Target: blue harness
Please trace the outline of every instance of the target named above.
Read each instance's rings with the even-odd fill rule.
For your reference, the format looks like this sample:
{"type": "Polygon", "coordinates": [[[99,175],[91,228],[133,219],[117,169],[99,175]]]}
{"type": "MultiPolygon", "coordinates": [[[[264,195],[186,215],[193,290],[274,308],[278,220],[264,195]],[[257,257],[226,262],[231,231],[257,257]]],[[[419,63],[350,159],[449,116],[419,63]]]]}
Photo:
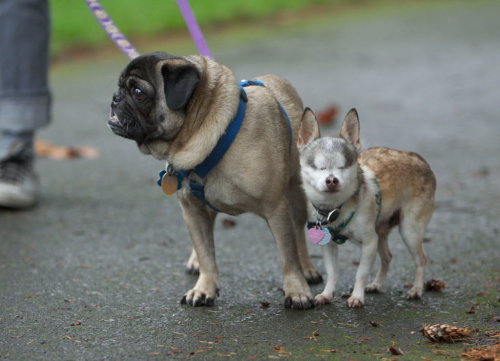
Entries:
{"type": "MultiPolygon", "coordinates": [[[[238,109],[236,114],[229,124],[225,132],[221,137],[212,151],[204,161],[192,169],[186,170],[175,170],[169,166],[169,168],[160,172],[157,183],[160,187],[163,177],[168,174],[177,176],[178,183],[177,190],[181,189],[183,180],[193,172],[203,180],[208,174],[219,162],[230,147],[237,135],[241,127],[245,115],[248,98],[244,88],[248,86],[259,86],[266,87],[263,82],[256,80],[243,80],[238,83],[240,90],[240,99],[238,109]]],[[[205,199],[204,185],[192,180],[188,182],[192,195],[203,202],[211,208],[217,211],[220,211],[213,206],[205,199]]],[[[289,149],[291,152],[292,140],[292,128],[290,119],[283,106],[277,102],[279,108],[283,116],[287,121],[290,142],[289,149]]]]}

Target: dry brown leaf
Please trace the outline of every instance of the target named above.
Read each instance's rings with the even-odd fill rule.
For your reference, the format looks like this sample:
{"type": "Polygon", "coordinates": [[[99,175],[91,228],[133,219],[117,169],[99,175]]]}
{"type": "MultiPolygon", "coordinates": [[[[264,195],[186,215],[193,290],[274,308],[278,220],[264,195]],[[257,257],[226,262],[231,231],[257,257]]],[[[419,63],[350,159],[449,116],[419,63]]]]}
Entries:
{"type": "Polygon", "coordinates": [[[425,283],[425,290],[428,291],[441,291],[444,287],[445,289],[446,285],[445,282],[439,280],[431,279],[425,283]]]}
{"type": "Polygon", "coordinates": [[[264,309],[269,307],[270,305],[270,303],[265,301],[261,301],[260,304],[260,308],[264,309]]]}
{"type": "Polygon", "coordinates": [[[336,122],[336,118],[339,112],[339,109],[337,105],[329,105],[324,109],[317,112],[316,117],[318,121],[319,124],[324,125],[331,125],[335,123],[336,122]]]}
{"type": "Polygon", "coordinates": [[[470,309],[465,312],[469,314],[474,314],[476,312],[476,308],[475,305],[473,305],[469,308],[470,309]]]}
{"type": "Polygon", "coordinates": [[[500,356],[500,343],[496,343],[494,344],[480,347],[467,350],[462,353],[462,360],[473,361],[497,361],[500,356]]]}
{"type": "Polygon", "coordinates": [[[93,147],[86,146],[80,147],[66,146],[62,146],[54,145],[42,140],[37,139],[35,142],[35,151],[38,156],[61,160],[67,159],[80,158],[96,158],[99,156],[99,152],[97,148],[93,147]]]}
{"type": "Polygon", "coordinates": [[[403,354],[402,350],[394,346],[390,346],[389,348],[389,352],[393,355],[403,355],[403,354]]]}

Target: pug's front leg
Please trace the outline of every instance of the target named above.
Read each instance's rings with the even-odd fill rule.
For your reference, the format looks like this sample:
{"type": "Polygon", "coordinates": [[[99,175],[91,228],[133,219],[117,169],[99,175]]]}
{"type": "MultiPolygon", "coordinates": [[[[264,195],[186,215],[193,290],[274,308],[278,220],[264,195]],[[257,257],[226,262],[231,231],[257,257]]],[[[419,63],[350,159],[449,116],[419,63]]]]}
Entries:
{"type": "Polygon", "coordinates": [[[217,213],[206,206],[191,195],[187,195],[183,197],[179,197],[184,221],[186,225],[188,232],[192,240],[199,264],[199,277],[194,287],[185,294],[181,300],[181,304],[187,304],[191,306],[212,306],[218,293],[218,271],[215,258],[215,254],[213,234],[214,221],[217,213]]]}
{"type": "Polygon", "coordinates": [[[283,289],[285,294],[285,307],[295,309],[308,309],[314,307],[310,290],[301,268],[294,231],[290,225],[293,224],[293,220],[288,203],[285,198],[266,218],[277,244],[280,258],[280,263],[284,281],[283,289]]]}

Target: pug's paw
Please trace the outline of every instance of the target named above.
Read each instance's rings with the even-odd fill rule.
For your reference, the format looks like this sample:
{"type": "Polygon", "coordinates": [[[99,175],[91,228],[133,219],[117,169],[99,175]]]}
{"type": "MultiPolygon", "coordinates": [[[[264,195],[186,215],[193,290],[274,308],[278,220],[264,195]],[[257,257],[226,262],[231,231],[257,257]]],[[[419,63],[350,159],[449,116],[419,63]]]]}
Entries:
{"type": "Polygon", "coordinates": [[[217,296],[219,292],[218,288],[214,293],[204,292],[193,288],[186,293],[181,300],[180,303],[195,307],[202,306],[213,306],[215,301],[216,296],[217,296]]]}
{"type": "Polygon", "coordinates": [[[323,279],[321,273],[314,268],[308,268],[310,269],[305,269],[303,272],[303,274],[308,284],[318,284],[323,282],[323,279]]]}
{"type": "Polygon", "coordinates": [[[285,300],[284,304],[285,308],[288,308],[298,310],[302,310],[309,309],[314,307],[314,303],[308,295],[292,293],[286,296],[285,295],[285,300]]]}

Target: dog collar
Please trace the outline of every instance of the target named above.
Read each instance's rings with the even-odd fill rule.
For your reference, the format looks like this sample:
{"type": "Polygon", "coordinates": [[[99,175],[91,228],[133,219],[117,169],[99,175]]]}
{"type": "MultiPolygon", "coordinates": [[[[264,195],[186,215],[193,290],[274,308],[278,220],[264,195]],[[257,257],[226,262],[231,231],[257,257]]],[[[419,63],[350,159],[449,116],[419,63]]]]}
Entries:
{"type": "Polygon", "coordinates": [[[322,227],[336,220],[340,214],[342,205],[330,211],[328,210],[322,210],[315,207],[317,214],[317,222],[308,222],[307,226],[309,235],[313,243],[322,245],[326,244],[331,240],[340,245],[345,243],[348,238],[340,233],[347,227],[347,226],[355,215],[355,211],[352,211],[348,218],[347,218],[335,227],[322,227]],[[320,231],[323,232],[322,238],[318,235],[313,234],[320,231]],[[320,215],[326,219],[324,222],[319,219],[320,215]],[[320,239],[318,241],[314,241],[315,237],[320,239]]]}

